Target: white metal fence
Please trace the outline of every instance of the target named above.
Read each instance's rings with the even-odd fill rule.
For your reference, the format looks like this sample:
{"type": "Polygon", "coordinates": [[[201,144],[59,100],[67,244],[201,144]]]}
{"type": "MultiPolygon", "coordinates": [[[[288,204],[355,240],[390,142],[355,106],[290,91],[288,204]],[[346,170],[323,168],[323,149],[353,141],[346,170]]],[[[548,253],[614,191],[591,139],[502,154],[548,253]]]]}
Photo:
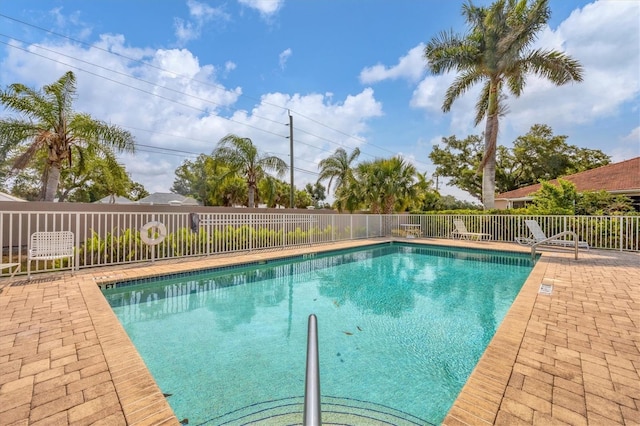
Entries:
{"type": "MultiPolygon", "coordinates": [[[[29,236],[36,231],[73,231],[76,241],[75,266],[83,268],[195,256],[203,256],[263,250],[275,250],[289,247],[377,237],[403,236],[408,224],[419,225],[418,236],[430,238],[453,238],[453,219],[463,219],[469,232],[487,233],[493,241],[513,242],[518,237],[529,236],[524,219],[536,219],[548,236],[566,230],[574,231],[593,248],[640,252],[640,216],[525,216],[503,215],[367,215],[296,213],[206,213],[90,212],[0,212],[0,239],[2,243],[2,263],[20,263],[25,273],[29,236]],[[141,238],[140,230],[145,224],[158,221],[166,228],[166,235],[148,235],[149,239],[162,241],[154,245],[146,244],[141,238]]],[[[59,261],[35,261],[31,266],[32,272],[52,270],[67,266],[59,261]]],[[[10,274],[8,269],[0,272],[4,276],[10,274]]]]}

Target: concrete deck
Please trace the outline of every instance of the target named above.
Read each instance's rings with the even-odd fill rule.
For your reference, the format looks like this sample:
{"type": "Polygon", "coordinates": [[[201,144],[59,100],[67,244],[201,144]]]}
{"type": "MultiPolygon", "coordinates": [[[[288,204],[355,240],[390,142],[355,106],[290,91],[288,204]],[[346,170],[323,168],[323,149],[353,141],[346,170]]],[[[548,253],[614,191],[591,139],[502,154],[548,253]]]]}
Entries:
{"type": "MultiPolygon", "coordinates": [[[[446,425],[530,424],[549,425],[640,425],[640,254],[596,250],[582,251],[577,262],[569,251],[545,251],[445,420],[446,425]],[[552,286],[551,294],[539,293],[540,283],[552,286]]],[[[84,270],[73,275],[60,273],[37,276],[28,284],[23,276],[0,280],[0,425],[102,424],[107,425],[176,425],[180,424],[96,284],[290,255],[364,245],[372,241],[356,241],[282,251],[244,254],[232,257],[216,257],[84,270]]],[[[523,251],[523,247],[503,243],[416,239],[410,242],[523,251]]]]}

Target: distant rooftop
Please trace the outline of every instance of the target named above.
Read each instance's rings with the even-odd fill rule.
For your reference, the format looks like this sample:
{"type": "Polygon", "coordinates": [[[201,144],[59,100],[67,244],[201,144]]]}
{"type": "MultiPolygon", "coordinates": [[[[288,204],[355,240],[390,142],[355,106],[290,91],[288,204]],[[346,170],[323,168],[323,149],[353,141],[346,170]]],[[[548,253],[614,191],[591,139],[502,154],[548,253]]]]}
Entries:
{"type": "Polygon", "coordinates": [[[136,202],[124,197],[120,196],[116,196],[114,197],[110,195],[99,200],[94,202],[94,203],[99,204],[133,204],[136,202]]]}
{"type": "MultiPolygon", "coordinates": [[[[636,157],[625,161],[610,164],[593,169],[562,177],[561,179],[569,181],[575,185],[578,192],[604,190],[613,194],[640,195],[640,157],[636,157]]],[[[541,183],[528,186],[504,193],[496,194],[495,199],[521,199],[531,197],[533,193],[537,191],[541,188],[541,183]]],[[[558,179],[554,179],[548,182],[558,186],[558,179]]]]}
{"type": "Polygon", "coordinates": [[[0,192],[0,201],[14,201],[25,202],[26,200],[14,196],[3,192],[0,192]]]}
{"type": "Polygon", "coordinates": [[[187,197],[179,194],[171,193],[163,193],[157,192],[137,201],[138,204],[170,205],[189,205],[196,206],[201,204],[197,200],[191,197],[187,197]]]}

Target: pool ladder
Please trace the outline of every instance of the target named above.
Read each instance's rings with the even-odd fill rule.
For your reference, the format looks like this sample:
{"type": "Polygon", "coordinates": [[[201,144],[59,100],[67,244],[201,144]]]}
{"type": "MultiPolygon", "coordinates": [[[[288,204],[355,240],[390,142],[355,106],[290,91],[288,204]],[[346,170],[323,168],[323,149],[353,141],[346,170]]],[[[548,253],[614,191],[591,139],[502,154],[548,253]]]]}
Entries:
{"type": "Polygon", "coordinates": [[[319,371],[318,343],[317,328],[317,319],[315,314],[310,314],[308,320],[307,358],[306,363],[306,370],[305,389],[303,423],[304,426],[321,426],[320,382],[319,371]]]}

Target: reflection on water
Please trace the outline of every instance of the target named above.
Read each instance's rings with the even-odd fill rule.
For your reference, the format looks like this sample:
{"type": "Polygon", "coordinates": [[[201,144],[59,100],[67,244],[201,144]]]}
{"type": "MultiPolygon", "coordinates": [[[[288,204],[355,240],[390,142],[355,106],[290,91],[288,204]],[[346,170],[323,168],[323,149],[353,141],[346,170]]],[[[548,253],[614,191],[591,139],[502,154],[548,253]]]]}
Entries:
{"type": "Polygon", "coordinates": [[[121,321],[125,323],[153,319],[202,307],[223,311],[227,310],[225,306],[234,305],[233,297],[250,298],[255,306],[275,306],[282,302],[289,292],[289,286],[298,282],[309,272],[320,271],[322,293],[335,299],[337,303],[351,302],[369,312],[395,316],[413,306],[411,292],[416,291],[442,290],[437,287],[425,287],[424,283],[430,285],[436,281],[436,266],[429,264],[419,266],[417,258],[409,256],[396,256],[391,263],[373,263],[374,258],[395,253],[404,254],[420,254],[459,260],[482,261],[488,269],[495,263],[518,266],[531,266],[529,259],[520,255],[508,255],[504,253],[478,252],[431,247],[390,246],[368,251],[359,251],[338,256],[318,256],[289,263],[269,263],[248,268],[239,267],[237,270],[195,274],[190,277],[160,279],[150,285],[131,285],[103,290],[112,308],[123,308],[121,321]],[[387,298],[393,301],[391,311],[387,303],[379,305],[373,297],[377,292],[371,290],[377,287],[386,287],[387,298]],[[252,291],[237,291],[233,293],[225,291],[228,287],[242,286],[253,283],[252,291]],[[357,262],[357,269],[331,269],[337,265],[357,262]],[[254,291],[257,285],[260,291],[254,291]],[[343,283],[356,284],[347,286],[343,283]]]}
{"type": "Polygon", "coordinates": [[[318,317],[322,394],[386,405],[437,424],[451,405],[497,328],[532,267],[528,256],[393,244],[329,255],[320,255],[158,280],[154,283],[127,283],[122,287],[104,290],[105,294],[163,391],[174,395],[168,400],[179,418],[188,417],[192,423],[206,422],[237,409],[266,401],[300,396],[304,389],[304,353],[308,315],[315,312],[318,317]]]}

